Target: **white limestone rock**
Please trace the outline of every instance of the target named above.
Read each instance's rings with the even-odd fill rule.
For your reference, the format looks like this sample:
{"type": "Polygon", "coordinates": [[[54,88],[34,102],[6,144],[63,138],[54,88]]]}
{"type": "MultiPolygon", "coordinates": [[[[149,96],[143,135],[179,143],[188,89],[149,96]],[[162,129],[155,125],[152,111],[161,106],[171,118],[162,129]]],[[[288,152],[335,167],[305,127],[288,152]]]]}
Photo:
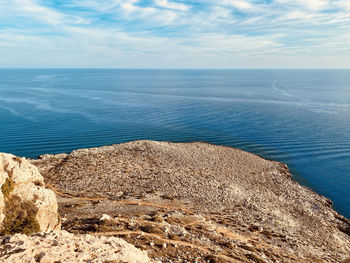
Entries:
{"type": "Polygon", "coordinates": [[[85,235],[74,235],[64,231],[55,231],[45,234],[41,233],[28,236],[19,234],[9,237],[0,237],[0,250],[3,251],[0,255],[0,262],[16,263],[33,262],[49,263],[60,262],[70,262],[74,263],[83,262],[116,262],[139,263],[149,263],[154,262],[147,257],[147,253],[138,249],[134,246],[119,238],[113,237],[85,235]]]}
{"type": "Polygon", "coordinates": [[[51,190],[45,188],[44,181],[42,176],[36,167],[27,160],[10,154],[0,153],[0,187],[2,191],[0,191],[0,229],[3,227],[3,223],[6,215],[5,206],[5,198],[3,192],[3,186],[6,182],[6,180],[10,180],[14,184],[14,188],[10,193],[9,197],[16,195],[23,201],[32,201],[38,209],[36,216],[36,218],[40,226],[40,231],[48,231],[60,229],[60,222],[57,210],[58,208],[55,193],[51,190]]]}

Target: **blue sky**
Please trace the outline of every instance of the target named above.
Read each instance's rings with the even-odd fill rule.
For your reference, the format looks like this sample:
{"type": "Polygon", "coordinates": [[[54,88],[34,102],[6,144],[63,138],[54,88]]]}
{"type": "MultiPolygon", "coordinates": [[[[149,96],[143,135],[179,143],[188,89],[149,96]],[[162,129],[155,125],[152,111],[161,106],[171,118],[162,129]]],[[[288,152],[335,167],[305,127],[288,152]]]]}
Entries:
{"type": "Polygon", "coordinates": [[[196,0],[190,1],[150,0],[0,0],[0,67],[37,67],[150,68],[350,68],[350,0],[196,0]]]}

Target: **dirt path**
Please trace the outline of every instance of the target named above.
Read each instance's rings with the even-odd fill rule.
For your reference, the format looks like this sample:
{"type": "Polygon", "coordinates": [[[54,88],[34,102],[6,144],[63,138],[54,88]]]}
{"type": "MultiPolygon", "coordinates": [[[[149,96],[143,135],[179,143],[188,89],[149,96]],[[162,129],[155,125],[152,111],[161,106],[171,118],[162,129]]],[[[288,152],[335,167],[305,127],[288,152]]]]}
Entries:
{"type": "Polygon", "coordinates": [[[78,200],[87,201],[103,201],[108,200],[114,203],[130,205],[135,205],[153,207],[166,209],[171,210],[180,210],[189,213],[195,213],[191,210],[183,207],[177,206],[163,205],[150,202],[140,201],[124,201],[120,200],[116,201],[117,200],[111,200],[107,198],[94,198],[82,197],[78,197],[68,194],[63,193],[58,190],[53,186],[49,184],[45,185],[56,193],[55,194],[59,195],[60,196],[78,200]]]}

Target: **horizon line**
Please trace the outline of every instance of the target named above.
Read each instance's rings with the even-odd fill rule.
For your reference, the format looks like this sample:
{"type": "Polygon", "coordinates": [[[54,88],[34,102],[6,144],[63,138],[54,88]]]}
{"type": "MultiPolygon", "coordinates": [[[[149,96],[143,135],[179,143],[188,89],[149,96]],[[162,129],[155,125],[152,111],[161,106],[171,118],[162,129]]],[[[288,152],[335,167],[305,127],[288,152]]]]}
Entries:
{"type": "Polygon", "coordinates": [[[308,67],[304,68],[300,67],[301,68],[293,67],[283,67],[279,68],[275,67],[265,67],[258,68],[260,67],[252,68],[237,68],[239,67],[231,68],[209,68],[202,67],[204,68],[188,67],[176,67],[172,68],[162,67],[124,67],[126,68],[118,67],[0,67],[0,70],[7,70],[26,69],[30,70],[31,69],[81,69],[104,70],[350,70],[350,67],[345,67],[323,68],[319,68],[315,67],[315,68],[308,67]]]}

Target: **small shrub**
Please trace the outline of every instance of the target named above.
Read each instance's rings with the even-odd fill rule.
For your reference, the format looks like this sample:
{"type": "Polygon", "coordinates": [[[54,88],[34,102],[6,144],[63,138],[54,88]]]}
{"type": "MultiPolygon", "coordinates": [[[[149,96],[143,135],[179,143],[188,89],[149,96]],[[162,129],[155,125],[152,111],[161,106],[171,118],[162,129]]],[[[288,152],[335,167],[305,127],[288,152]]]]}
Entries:
{"type": "Polygon", "coordinates": [[[5,200],[5,218],[3,222],[3,228],[1,232],[2,235],[12,235],[16,233],[20,233],[29,234],[41,231],[40,230],[40,226],[36,218],[36,215],[39,209],[35,205],[33,201],[22,201],[20,197],[16,195],[13,195],[5,200]]]}
{"type": "Polygon", "coordinates": [[[1,186],[1,189],[5,199],[9,198],[10,194],[14,189],[14,183],[12,179],[10,178],[6,178],[6,179],[5,183],[1,186]]]}

